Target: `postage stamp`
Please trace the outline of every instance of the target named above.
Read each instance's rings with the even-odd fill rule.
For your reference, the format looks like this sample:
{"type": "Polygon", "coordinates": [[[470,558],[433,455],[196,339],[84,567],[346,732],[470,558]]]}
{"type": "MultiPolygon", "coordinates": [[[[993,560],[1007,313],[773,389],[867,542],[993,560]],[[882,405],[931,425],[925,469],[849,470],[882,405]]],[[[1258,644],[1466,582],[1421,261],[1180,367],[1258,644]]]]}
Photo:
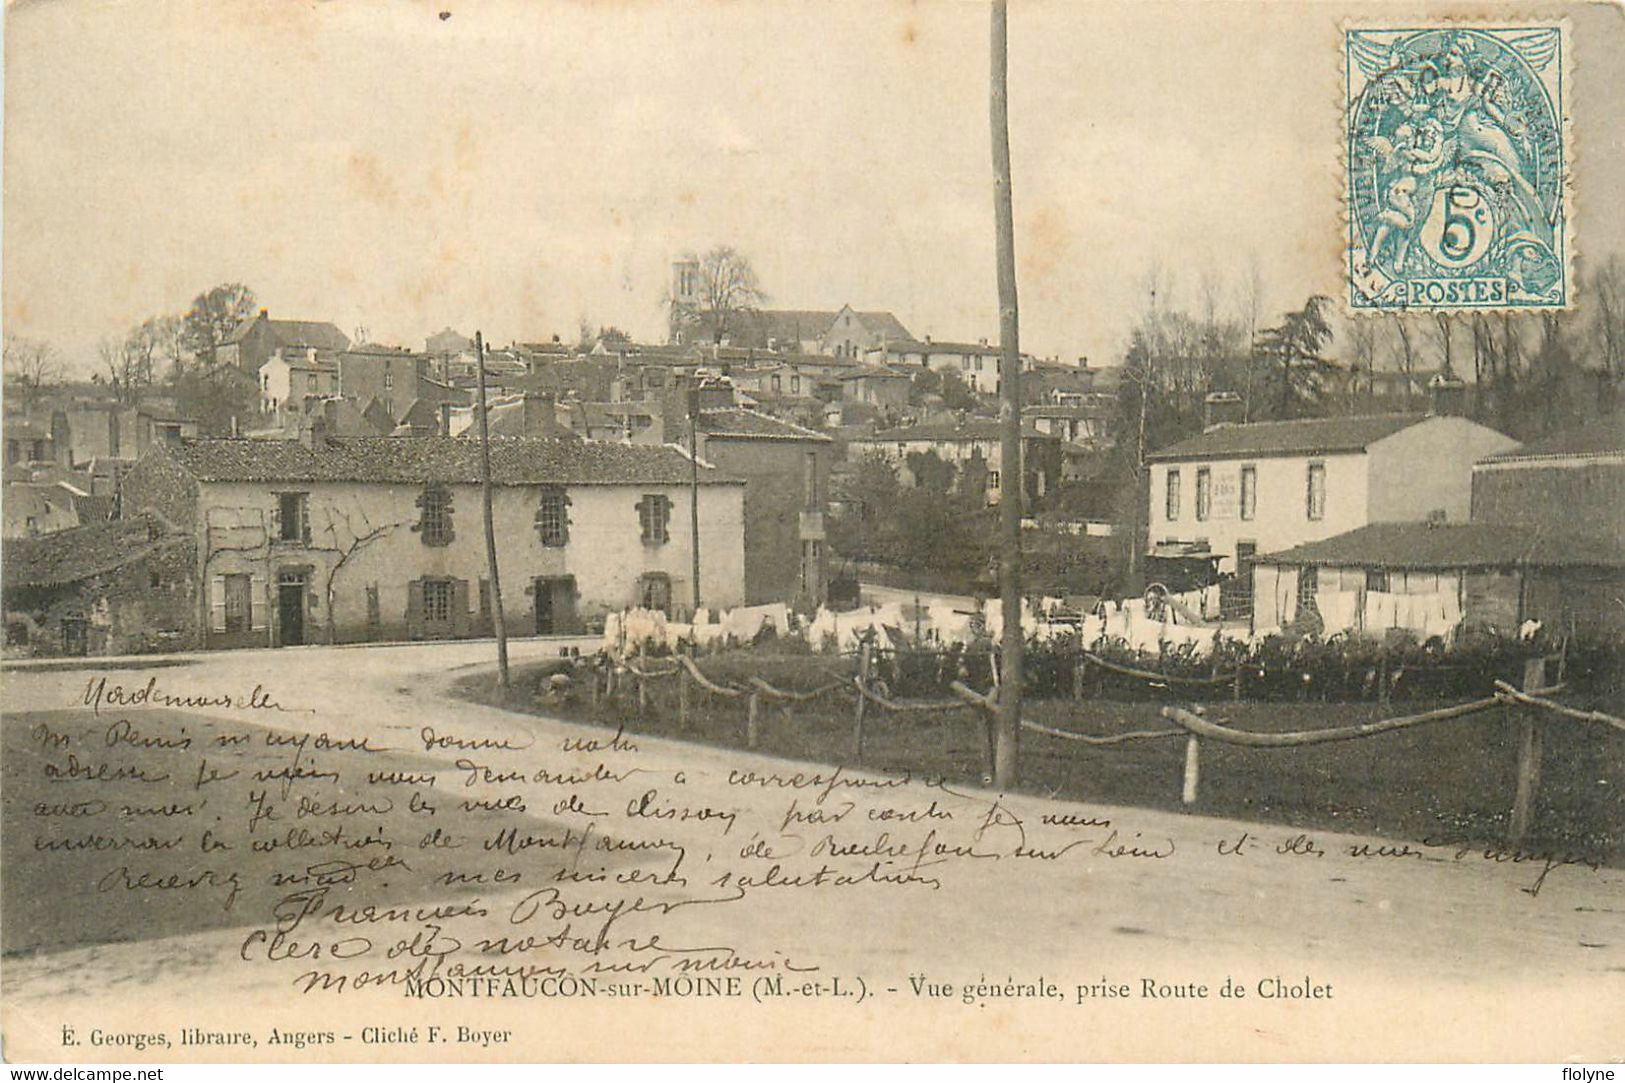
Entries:
{"type": "Polygon", "coordinates": [[[1347,202],[1349,305],[1352,310],[1550,309],[1567,307],[1571,299],[1567,182],[1571,149],[1566,133],[1566,29],[1562,24],[1495,27],[1460,25],[1381,29],[1345,27],[1347,202]]]}

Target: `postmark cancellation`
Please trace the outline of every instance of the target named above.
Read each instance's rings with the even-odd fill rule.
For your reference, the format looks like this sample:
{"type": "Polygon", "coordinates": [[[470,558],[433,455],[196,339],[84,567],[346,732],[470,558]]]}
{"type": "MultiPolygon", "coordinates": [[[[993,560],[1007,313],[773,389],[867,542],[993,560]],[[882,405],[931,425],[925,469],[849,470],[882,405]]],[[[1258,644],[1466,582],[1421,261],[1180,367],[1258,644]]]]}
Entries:
{"type": "Polygon", "coordinates": [[[1347,265],[1351,311],[1496,309],[1537,310],[1567,308],[1572,292],[1568,186],[1572,149],[1566,126],[1568,41],[1565,24],[1531,24],[1494,26],[1448,25],[1389,28],[1344,27],[1347,265]]]}

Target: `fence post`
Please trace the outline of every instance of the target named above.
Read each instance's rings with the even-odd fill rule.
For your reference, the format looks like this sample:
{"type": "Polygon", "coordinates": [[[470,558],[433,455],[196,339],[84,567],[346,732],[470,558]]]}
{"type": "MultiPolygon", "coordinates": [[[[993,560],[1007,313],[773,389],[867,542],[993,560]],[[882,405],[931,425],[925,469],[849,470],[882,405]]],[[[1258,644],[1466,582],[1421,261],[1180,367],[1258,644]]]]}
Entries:
{"type": "Polygon", "coordinates": [[[866,638],[861,646],[859,668],[859,693],[855,710],[854,731],[853,737],[855,761],[861,762],[864,748],[864,726],[867,698],[866,693],[868,689],[872,655],[872,643],[866,638]]]}
{"type": "MultiPolygon", "coordinates": [[[[1509,829],[1509,844],[1519,846],[1527,834],[1539,782],[1542,754],[1542,735],[1530,708],[1508,708],[1518,720],[1518,753],[1515,796],[1509,829]]],[[[1525,660],[1521,689],[1526,693],[1536,693],[1545,686],[1545,656],[1525,660]]]]}
{"type": "Polygon", "coordinates": [[[589,670],[590,685],[591,689],[590,700],[591,705],[594,710],[598,707],[600,696],[600,691],[599,684],[600,676],[599,667],[595,664],[589,670]]]}
{"type": "MultiPolygon", "coordinates": [[[[648,680],[638,672],[635,676],[637,691],[638,708],[640,715],[646,714],[649,706],[649,697],[648,680]]],[[[640,651],[637,657],[640,663],[646,661],[640,651]]]]}
{"type": "Polygon", "coordinates": [[[757,748],[759,743],[759,708],[760,692],[753,689],[748,695],[747,706],[747,748],[753,750],[757,748]]]}
{"type": "Polygon", "coordinates": [[[1245,667],[1242,661],[1237,661],[1233,684],[1232,697],[1233,702],[1241,703],[1242,697],[1243,674],[1245,667]]]}
{"type": "Polygon", "coordinates": [[[983,739],[984,783],[990,785],[994,782],[996,771],[996,735],[997,717],[996,708],[979,708],[976,713],[982,724],[983,739]]]}
{"type": "Polygon", "coordinates": [[[1083,691],[1085,667],[1085,663],[1081,660],[1074,665],[1072,675],[1072,691],[1074,701],[1081,701],[1083,697],[1083,691]]]}
{"type": "Polygon", "coordinates": [[[679,665],[677,676],[678,680],[678,716],[679,728],[683,730],[688,729],[690,704],[689,677],[687,670],[679,665]]]}
{"type": "Polygon", "coordinates": [[[1187,737],[1182,794],[1182,803],[1187,806],[1195,804],[1198,795],[1199,775],[1199,740],[1194,734],[1187,737]]]}

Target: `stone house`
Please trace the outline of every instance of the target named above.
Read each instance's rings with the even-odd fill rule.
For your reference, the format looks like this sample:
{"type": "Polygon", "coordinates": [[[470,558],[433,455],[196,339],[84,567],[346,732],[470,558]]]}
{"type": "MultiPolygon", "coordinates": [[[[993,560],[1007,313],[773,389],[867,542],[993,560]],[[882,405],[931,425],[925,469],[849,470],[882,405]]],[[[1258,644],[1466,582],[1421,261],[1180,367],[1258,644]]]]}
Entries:
{"type": "Polygon", "coordinates": [[[256,377],[265,363],[280,352],[290,357],[313,355],[328,361],[349,347],[351,341],[331,322],[315,321],[272,320],[264,308],[254,317],[243,320],[217,349],[216,354],[218,362],[235,366],[251,377],[256,377]]]}
{"type": "MultiPolygon", "coordinates": [[[[125,510],[156,515],[173,529],[196,538],[197,621],[205,647],[276,646],[314,642],[444,638],[489,634],[492,606],[482,529],[479,442],[447,438],[321,438],[307,430],[301,441],[198,440],[158,449],[139,462],[124,482],[125,510]]],[[[677,449],[559,440],[502,439],[492,441],[493,510],[508,630],[515,635],[579,632],[609,612],[637,604],[685,614],[694,598],[687,510],[692,475],[690,462],[677,449]]],[[[706,466],[698,470],[702,604],[720,608],[743,602],[744,557],[743,482],[706,466]]]]}
{"type": "MultiPolygon", "coordinates": [[[[986,504],[998,504],[1000,497],[1001,476],[1004,470],[1001,425],[997,419],[972,418],[956,423],[927,423],[888,429],[848,440],[848,459],[877,455],[894,464],[905,487],[918,484],[909,465],[910,455],[932,453],[962,474],[968,469],[985,471],[986,504]]],[[[1023,421],[1021,432],[1023,491],[1028,502],[1041,498],[1059,482],[1062,462],[1060,437],[1039,431],[1030,421],[1023,421]]]]}
{"type": "Polygon", "coordinates": [[[195,550],[192,537],[171,532],[154,516],[93,523],[44,536],[6,540],[1,563],[6,656],[111,655],[187,648],[196,644],[195,550]]]}

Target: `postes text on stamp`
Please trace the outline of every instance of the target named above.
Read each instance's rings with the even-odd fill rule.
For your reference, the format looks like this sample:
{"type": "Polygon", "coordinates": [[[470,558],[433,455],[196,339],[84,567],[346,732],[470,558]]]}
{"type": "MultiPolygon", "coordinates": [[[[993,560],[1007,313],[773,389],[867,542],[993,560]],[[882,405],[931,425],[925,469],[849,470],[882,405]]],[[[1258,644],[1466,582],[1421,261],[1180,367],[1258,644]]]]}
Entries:
{"type": "Polygon", "coordinates": [[[1447,26],[1369,29],[1345,28],[1347,199],[1349,301],[1352,310],[1552,309],[1566,307],[1570,300],[1567,191],[1569,150],[1565,130],[1565,35],[1563,25],[1530,25],[1511,27],[1447,26]]]}

